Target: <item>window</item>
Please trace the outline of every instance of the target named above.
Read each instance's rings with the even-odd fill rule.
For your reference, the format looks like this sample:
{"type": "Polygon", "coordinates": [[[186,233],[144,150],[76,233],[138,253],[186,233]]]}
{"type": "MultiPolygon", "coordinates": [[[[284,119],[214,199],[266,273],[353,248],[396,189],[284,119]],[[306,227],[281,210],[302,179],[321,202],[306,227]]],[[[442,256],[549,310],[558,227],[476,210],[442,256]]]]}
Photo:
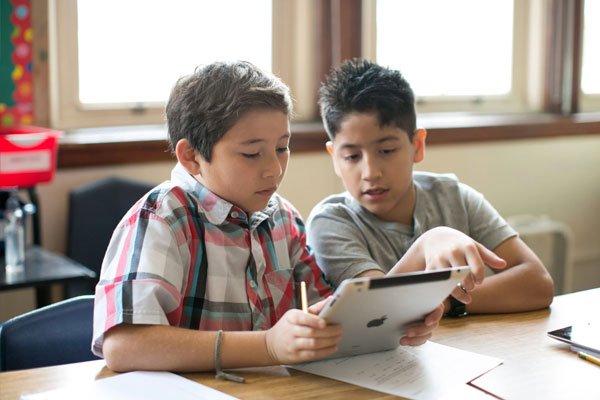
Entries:
{"type": "Polygon", "coordinates": [[[536,60],[541,59],[543,46],[539,45],[542,33],[541,24],[534,16],[541,11],[540,6],[524,1],[490,0],[483,2],[476,0],[458,0],[454,1],[434,0],[379,0],[366,2],[372,22],[365,28],[373,31],[364,44],[363,53],[381,64],[400,70],[410,83],[417,97],[419,111],[472,111],[493,112],[538,111],[541,107],[542,94],[539,89],[543,72],[536,60]]]}
{"type": "Polygon", "coordinates": [[[582,67],[581,86],[581,109],[585,111],[600,110],[600,73],[600,54],[598,50],[600,47],[600,27],[597,22],[600,20],[600,1],[588,0],[584,4],[583,41],[582,67]]]}
{"type": "Polygon", "coordinates": [[[271,0],[257,0],[250,2],[237,0],[215,1],[173,0],[168,2],[157,0],[105,0],[101,2],[86,0],[77,2],[78,37],[79,99],[83,107],[102,104],[135,104],[138,108],[150,103],[163,103],[167,100],[171,87],[178,77],[190,73],[198,64],[207,64],[214,60],[228,60],[237,59],[250,60],[263,69],[271,71],[271,0]],[[225,14],[228,18],[214,18],[225,14]],[[236,13],[227,13],[234,8],[236,13]]]}
{"type": "Polygon", "coordinates": [[[309,2],[290,2],[283,0],[221,0],[217,1],[179,0],[168,1],[156,0],[107,0],[100,2],[89,0],[61,0],[53,2],[50,8],[51,60],[51,118],[53,126],[63,129],[112,125],[141,124],[159,124],[164,122],[164,107],[172,86],[178,77],[191,72],[198,65],[220,60],[246,59],[281,77],[290,86],[295,101],[295,114],[298,118],[311,113],[315,106],[303,100],[306,79],[300,79],[298,71],[307,69],[300,61],[310,63],[312,58],[309,46],[313,41],[309,31],[311,12],[309,2]],[[288,46],[291,40],[297,46],[288,46]]]}
{"type": "MultiPolygon", "coordinates": [[[[366,57],[402,70],[417,93],[419,114],[442,112],[477,112],[487,114],[513,113],[569,115],[579,110],[600,111],[600,94],[593,79],[597,79],[598,59],[595,51],[600,35],[593,21],[598,19],[598,2],[578,0],[488,0],[483,7],[478,0],[342,0],[258,0],[237,2],[252,4],[252,9],[235,14],[249,14],[264,6],[257,16],[244,20],[262,19],[243,31],[263,32],[266,39],[251,53],[252,61],[259,57],[270,61],[272,71],[291,87],[296,122],[317,120],[317,87],[330,68],[351,57],[366,57]],[[584,25],[583,38],[578,37],[577,29],[584,25]]],[[[50,71],[49,89],[52,126],[60,129],[131,124],[158,124],[164,122],[164,96],[181,72],[186,73],[201,60],[184,60],[192,52],[174,51],[173,39],[166,39],[171,31],[184,37],[190,22],[168,29],[167,24],[153,23],[156,29],[142,37],[131,29],[131,21],[153,21],[149,7],[164,7],[159,16],[168,22],[176,18],[177,10],[186,5],[211,9],[216,15],[209,20],[225,24],[231,21],[216,10],[224,1],[186,0],[163,1],[149,0],[131,10],[130,4],[137,0],[100,2],[102,10],[92,12],[92,19],[84,22],[97,2],[90,0],[49,0],[50,71]],[[167,60],[160,72],[141,80],[152,84],[131,88],[133,96],[122,93],[120,98],[108,98],[134,81],[128,78],[117,84],[126,75],[120,70],[125,59],[127,67],[140,73],[167,60]],[[117,88],[107,90],[104,99],[97,90],[89,91],[93,84],[107,89],[115,84],[117,88]],[[118,43],[127,37],[122,55],[109,39],[118,43]],[[108,61],[95,73],[84,65],[99,66],[95,61],[108,61]],[[99,38],[103,41],[78,47],[78,40],[91,42],[99,38]],[[143,49],[140,56],[132,57],[132,49],[143,49]],[[132,67],[133,62],[146,60],[142,67],[132,67]],[[169,50],[182,60],[175,62],[169,50]],[[80,62],[87,73],[80,73],[80,62]],[[115,78],[107,77],[111,69],[115,78]],[[139,96],[145,90],[153,92],[139,96]]],[[[221,35],[211,35],[209,42],[219,44],[215,51],[225,49],[237,55],[251,45],[235,51],[221,35]]],[[[183,48],[196,48],[202,42],[197,39],[183,48]]],[[[228,58],[220,52],[213,57],[228,58]]]]}
{"type": "MultiPolygon", "coordinates": [[[[600,129],[600,113],[574,114],[578,111],[600,111],[600,95],[590,79],[594,79],[598,61],[594,53],[600,36],[594,23],[598,20],[598,0],[503,0],[500,5],[494,0],[489,0],[490,4],[512,10],[513,17],[502,30],[510,33],[511,39],[501,38],[506,61],[511,58],[510,71],[504,65],[501,89],[478,91],[484,86],[476,86],[477,90],[460,95],[449,90],[428,93],[418,98],[419,115],[424,116],[428,112],[429,143],[446,143],[598,133],[600,129]],[[524,111],[526,115],[498,115],[514,111],[524,111]],[[472,110],[491,115],[472,116],[472,110]],[[506,93],[506,81],[510,81],[510,91],[506,93]]],[[[290,86],[295,104],[295,122],[314,121],[309,124],[296,124],[293,145],[294,151],[322,151],[326,138],[317,111],[317,87],[326,74],[343,60],[355,57],[377,58],[377,0],[271,0],[271,55],[272,71],[290,86]]],[[[44,27],[48,24],[50,46],[42,46],[41,51],[34,51],[34,65],[52,70],[48,82],[43,71],[36,78],[34,102],[42,101],[42,107],[36,106],[36,122],[62,129],[131,124],[163,123],[163,107],[136,107],[136,103],[129,104],[129,108],[111,108],[106,104],[95,110],[91,103],[83,107],[78,99],[77,38],[77,0],[48,0],[36,2],[32,17],[48,3],[48,13],[40,11],[34,35],[42,33],[33,43],[44,43],[44,27]],[[47,102],[51,104],[52,118],[49,122],[47,102]],[[44,58],[47,53],[51,57],[48,64],[44,58]]],[[[61,156],[64,166],[90,165],[90,158],[99,158],[98,163],[148,161],[147,154],[141,151],[136,159],[127,150],[140,147],[136,142],[115,144],[114,150],[97,157],[94,147],[62,144],[61,156]]],[[[419,31],[410,33],[411,42],[417,42],[426,29],[441,39],[447,33],[431,23],[430,14],[420,19],[419,31]]],[[[440,71],[457,57],[441,58],[435,54],[440,71]]],[[[164,157],[162,143],[153,154],[158,158],[164,157]]],[[[420,1],[396,0],[410,6],[419,6],[420,1]]],[[[444,1],[458,8],[466,0],[444,1]]],[[[102,142],[101,135],[94,132],[92,140],[102,142]]],[[[417,85],[417,76],[409,78],[413,86],[417,85]]],[[[398,17],[395,24],[403,24],[405,18],[398,17]]],[[[73,142],[87,143],[85,139],[74,138],[73,142]]],[[[456,17],[452,17],[454,26],[461,24],[456,17]]],[[[478,5],[475,1],[470,17],[478,5]]],[[[484,84],[495,83],[488,79],[484,84]]],[[[506,17],[510,12],[500,13],[506,17]]]]}

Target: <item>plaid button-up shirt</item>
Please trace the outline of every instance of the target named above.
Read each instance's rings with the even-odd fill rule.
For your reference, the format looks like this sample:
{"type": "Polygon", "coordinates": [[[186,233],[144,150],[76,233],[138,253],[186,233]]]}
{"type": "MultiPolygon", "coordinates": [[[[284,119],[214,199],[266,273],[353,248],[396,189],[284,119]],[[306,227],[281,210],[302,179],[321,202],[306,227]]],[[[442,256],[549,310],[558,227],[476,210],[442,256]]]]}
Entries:
{"type": "Polygon", "coordinates": [[[123,218],[114,232],[105,256],[95,298],[93,352],[101,357],[103,334],[120,323],[170,325],[202,330],[263,330],[272,327],[287,310],[299,307],[299,283],[305,280],[310,304],[331,295],[332,289],[321,273],[310,250],[306,245],[305,227],[300,215],[291,204],[276,194],[272,196],[266,208],[249,216],[242,210],[212,193],[193,178],[179,163],[173,170],[171,179],[154,188],[134,205],[123,218]]]}

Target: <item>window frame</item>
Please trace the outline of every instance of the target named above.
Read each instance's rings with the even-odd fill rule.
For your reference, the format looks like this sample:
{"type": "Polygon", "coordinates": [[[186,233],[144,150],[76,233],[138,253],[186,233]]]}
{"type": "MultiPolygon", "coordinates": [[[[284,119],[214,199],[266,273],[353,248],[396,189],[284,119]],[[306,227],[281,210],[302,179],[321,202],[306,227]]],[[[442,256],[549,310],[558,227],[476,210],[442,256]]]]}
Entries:
{"type": "MultiPolygon", "coordinates": [[[[116,120],[121,125],[161,124],[165,122],[164,109],[166,104],[162,102],[96,104],[88,105],[79,102],[78,71],[78,56],[77,31],[77,0],[49,0],[48,4],[50,91],[50,121],[52,126],[58,129],[73,129],[114,125],[116,120]]],[[[301,59],[306,65],[312,65],[314,56],[310,48],[313,40],[311,28],[314,14],[312,2],[276,0],[272,0],[273,57],[272,66],[273,73],[282,77],[294,94],[294,118],[298,120],[312,119],[316,109],[311,95],[306,93],[306,79],[301,78],[301,71],[306,70],[306,66],[298,63],[301,59]],[[295,46],[287,46],[292,41],[295,46]]],[[[309,81],[309,88],[314,85],[309,81]]]]}
{"type": "MultiPolygon", "coordinates": [[[[580,86],[578,93],[579,103],[579,111],[586,112],[590,112],[596,110],[600,110],[600,93],[586,94],[582,91],[580,86]]],[[[585,22],[585,18],[583,14],[585,7],[585,1],[580,5],[581,9],[575,11],[581,13],[581,18],[578,23],[582,26],[576,29],[577,34],[581,35],[580,39],[581,41],[581,49],[583,50],[584,39],[583,36],[583,29],[585,22]]],[[[582,58],[580,68],[582,68],[582,58]]]]}
{"type": "Polygon", "coordinates": [[[77,0],[50,0],[48,10],[49,14],[50,68],[50,118],[52,126],[58,129],[71,129],[83,127],[110,125],[112,121],[119,120],[122,125],[158,124],[164,120],[164,107],[157,104],[120,104],[108,105],[101,107],[92,105],[88,106],[81,104],[78,97],[79,88],[78,81],[78,44],[76,39],[78,35],[77,6],[77,0]]]}
{"type": "MultiPolygon", "coordinates": [[[[544,58],[544,47],[540,44],[544,25],[540,18],[534,18],[545,11],[545,3],[525,0],[514,0],[513,19],[513,48],[511,72],[512,72],[511,91],[505,95],[469,96],[419,96],[417,92],[417,113],[469,112],[474,113],[507,113],[512,112],[523,113],[540,111],[542,107],[541,87],[543,74],[542,65],[530,62],[544,58]]],[[[376,61],[377,33],[376,12],[377,0],[363,0],[362,5],[363,20],[362,39],[362,57],[376,61]]]]}
{"type": "MultiPolygon", "coordinates": [[[[565,91],[580,90],[576,75],[570,85],[562,86],[562,78],[565,74],[563,63],[553,64],[550,60],[561,59],[565,51],[564,44],[559,46],[556,38],[565,35],[566,26],[559,24],[562,7],[568,7],[572,0],[549,0],[547,15],[542,16],[550,21],[546,26],[545,45],[545,63],[549,66],[544,75],[543,112],[517,116],[505,115],[495,115],[473,118],[462,115],[431,116],[426,125],[428,129],[428,145],[446,144],[596,134],[600,133],[600,112],[578,113],[580,105],[564,95],[565,91]]],[[[319,84],[332,66],[339,65],[341,60],[361,56],[361,27],[364,17],[361,0],[320,0],[309,4],[303,13],[310,14],[313,22],[306,31],[306,42],[314,41],[315,45],[305,43],[303,47],[312,61],[309,70],[297,70],[292,77],[306,87],[312,84],[312,114],[301,122],[292,122],[291,152],[324,152],[327,137],[319,119],[316,103],[319,84]]],[[[173,160],[164,139],[141,136],[132,128],[121,127],[119,139],[113,139],[114,135],[104,135],[105,139],[99,139],[95,129],[69,130],[60,141],[58,163],[58,168],[67,168],[173,160]]],[[[34,106],[35,125],[51,127],[49,88],[51,84],[48,59],[52,56],[48,43],[51,35],[48,18],[53,0],[36,0],[32,5],[33,40],[34,106]]],[[[583,0],[575,0],[573,17],[572,32],[581,29],[583,0]]],[[[572,70],[578,71],[578,55],[575,51],[564,63],[572,65],[572,70]]],[[[568,44],[581,52],[581,38],[574,34],[568,44]]]]}

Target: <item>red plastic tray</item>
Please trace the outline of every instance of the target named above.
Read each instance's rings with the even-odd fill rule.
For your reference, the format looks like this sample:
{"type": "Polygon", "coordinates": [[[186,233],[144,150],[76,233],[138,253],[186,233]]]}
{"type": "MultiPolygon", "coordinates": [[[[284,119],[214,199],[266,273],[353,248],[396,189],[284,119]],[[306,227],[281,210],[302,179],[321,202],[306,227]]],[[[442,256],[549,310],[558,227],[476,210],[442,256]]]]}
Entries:
{"type": "Polygon", "coordinates": [[[58,139],[63,132],[50,129],[31,126],[14,126],[12,127],[0,127],[0,187],[27,187],[52,180],[55,173],[58,144],[58,139]]]}

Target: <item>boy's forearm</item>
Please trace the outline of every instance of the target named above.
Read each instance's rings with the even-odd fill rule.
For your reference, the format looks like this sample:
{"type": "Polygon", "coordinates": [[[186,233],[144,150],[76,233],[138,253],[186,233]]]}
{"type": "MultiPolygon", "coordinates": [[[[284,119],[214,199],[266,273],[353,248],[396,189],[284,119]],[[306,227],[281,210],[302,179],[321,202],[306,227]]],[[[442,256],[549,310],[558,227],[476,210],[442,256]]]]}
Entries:
{"type": "MultiPolygon", "coordinates": [[[[214,370],[215,351],[217,332],[211,331],[198,331],[168,326],[140,325],[121,325],[108,332],[105,338],[103,348],[105,358],[109,368],[118,372],[137,370],[162,370],[182,372],[189,371],[207,371],[214,370]]],[[[273,365],[274,363],[267,352],[265,339],[266,331],[254,331],[250,332],[224,332],[222,338],[220,359],[222,368],[273,365]]]]}
{"type": "Polygon", "coordinates": [[[497,313],[530,311],[547,307],[553,300],[553,281],[543,268],[531,262],[525,262],[485,278],[482,284],[477,286],[469,293],[472,297],[472,302],[465,307],[468,313],[497,313]]]}

